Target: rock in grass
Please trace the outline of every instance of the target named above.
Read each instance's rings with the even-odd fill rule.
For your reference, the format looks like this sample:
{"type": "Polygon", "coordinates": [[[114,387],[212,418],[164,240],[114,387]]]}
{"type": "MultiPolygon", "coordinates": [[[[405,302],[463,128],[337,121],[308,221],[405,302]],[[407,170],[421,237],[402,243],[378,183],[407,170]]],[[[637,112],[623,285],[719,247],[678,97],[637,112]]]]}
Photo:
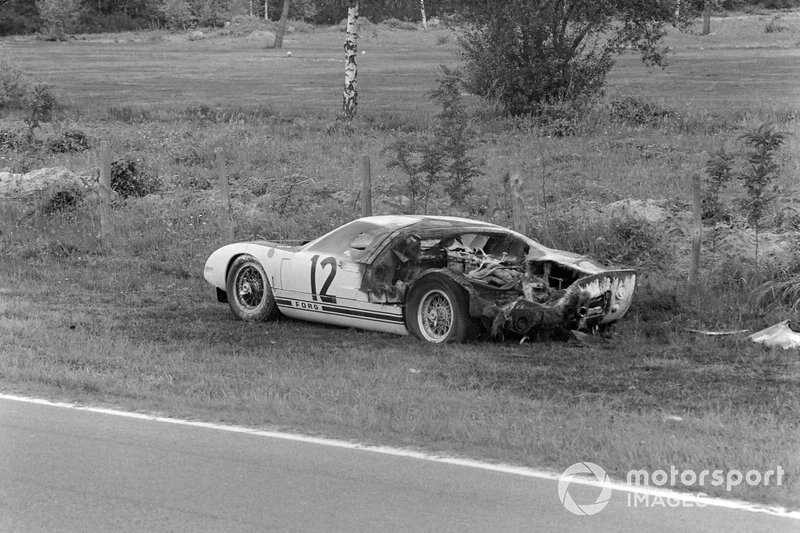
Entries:
{"type": "Polygon", "coordinates": [[[96,189],[96,185],[89,179],[74,173],[68,169],[63,167],[37,169],[25,174],[20,174],[8,172],[0,172],[0,198],[14,200],[30,208],[50,212],[73,206],[88,194],[96,189]]]}

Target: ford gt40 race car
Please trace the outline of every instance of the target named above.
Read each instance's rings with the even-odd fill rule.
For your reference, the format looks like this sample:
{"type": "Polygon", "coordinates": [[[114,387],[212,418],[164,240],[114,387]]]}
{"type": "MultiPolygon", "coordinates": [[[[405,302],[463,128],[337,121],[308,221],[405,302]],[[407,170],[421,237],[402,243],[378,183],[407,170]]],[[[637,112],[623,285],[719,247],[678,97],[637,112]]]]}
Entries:
{"type": "Polygon", "coordinates": [[[398,334],[411,333],[423,340],[434,343],[463,341],[484,330],[495,336],[508,332],[531,337],[574,330],[593,333],[604,330],[624,316],[631,303],[636,277],[634,270],[604,268],[580,255],[548,248],[517,232],[489,223],[455,217],[403,215],[366,217],[346,224],[300,247],[261,241],[228,244],[214,252],[205,263],[204,278],[216,288],[218,301],[227,302],[235,316],[246,321],[268,320],[283,315],[299,319],[398,334]]]}

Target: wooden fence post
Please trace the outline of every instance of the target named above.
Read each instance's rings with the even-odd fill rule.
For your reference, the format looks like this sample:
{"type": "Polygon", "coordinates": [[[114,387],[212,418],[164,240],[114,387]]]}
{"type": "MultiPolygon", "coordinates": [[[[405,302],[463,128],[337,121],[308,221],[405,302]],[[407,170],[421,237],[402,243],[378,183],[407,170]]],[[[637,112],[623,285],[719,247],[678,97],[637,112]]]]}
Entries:
{"type": "Polygon", "coordinates": [[[514,164],[511,169],[509,181],[511,195],[512,229],[524,235],[525,235],[527,230],[526,226],[524,208],[524,199],[521,192],[522,184],[521,171],[518,164],[514,164]]]}
{"type": "Polygon", "coordinates": [[[109,245],[109,239],[113,231],[110,214],[111,182],[111,149],[108,141],[101,141],[100,147],[101,151],[101,164],[99,180],[100,210],[100,214],[101,238],[103,245],[109,245]]]}
{"type": "Polygon", "coordinates": [[[692,249],[691,262],[688,280],[687,289],[690,297],[694,297],[697,293],[699,286],[699,275],[702,233],[702,208],[700,178],[699,174],[695,173],[692,178],[692,193],[693,215],[692,240],[692,249]]]}
{"type": "Polygon", "coordinates": [[[362,194],[363,216],[372,216],[371,182],[371,165],[369,156],[364,155],[361,159],[362,194]]]}
{"type": "Polygon", "coordinates": [[[234,241],[234,223],[231,210],[229,186],[228,177],[223,156],[222,149],[218,147],[215,149],[216,163],[218,173],[220,193],[222,197],[222,215],[223,237],[228,244],[234,241]]]}

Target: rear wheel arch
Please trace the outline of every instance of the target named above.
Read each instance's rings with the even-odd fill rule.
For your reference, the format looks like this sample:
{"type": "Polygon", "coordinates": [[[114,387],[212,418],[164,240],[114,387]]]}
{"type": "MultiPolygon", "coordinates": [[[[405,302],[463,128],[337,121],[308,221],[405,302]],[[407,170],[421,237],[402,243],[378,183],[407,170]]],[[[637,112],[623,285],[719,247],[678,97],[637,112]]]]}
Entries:
{"type": "Polygon", "coordinates": [[[445,343],[464,342],[474,337],[478,330],[478,325],[470,315],[470,294],[463,286],[443,272],[431,272],[418,279],[409,289],[404,307],[406,327],[415,336],[421,340],[433,343],[445,343]]]}

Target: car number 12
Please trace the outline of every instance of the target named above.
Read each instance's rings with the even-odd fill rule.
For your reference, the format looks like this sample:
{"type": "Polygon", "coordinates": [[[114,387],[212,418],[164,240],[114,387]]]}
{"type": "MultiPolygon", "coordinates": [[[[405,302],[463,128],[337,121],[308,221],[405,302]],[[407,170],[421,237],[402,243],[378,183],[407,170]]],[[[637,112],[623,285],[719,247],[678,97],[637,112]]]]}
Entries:
{"type": "Polygon", "coordinates": [[[336,303],[336,296],[328,296],[327,292],[335,277],[337,270],[337,264],[334,257],[328,257],[319,261],[320,256],[318,254],[311,257],[311,271],[310,278],[312,299],[315,301],[320,300],[327,303],[336,303]],[[318,261],[321,268],[330,265],[330,272],[324,282],[319,293],[317,293],[316,280],[316,274],[318,261]]]}

